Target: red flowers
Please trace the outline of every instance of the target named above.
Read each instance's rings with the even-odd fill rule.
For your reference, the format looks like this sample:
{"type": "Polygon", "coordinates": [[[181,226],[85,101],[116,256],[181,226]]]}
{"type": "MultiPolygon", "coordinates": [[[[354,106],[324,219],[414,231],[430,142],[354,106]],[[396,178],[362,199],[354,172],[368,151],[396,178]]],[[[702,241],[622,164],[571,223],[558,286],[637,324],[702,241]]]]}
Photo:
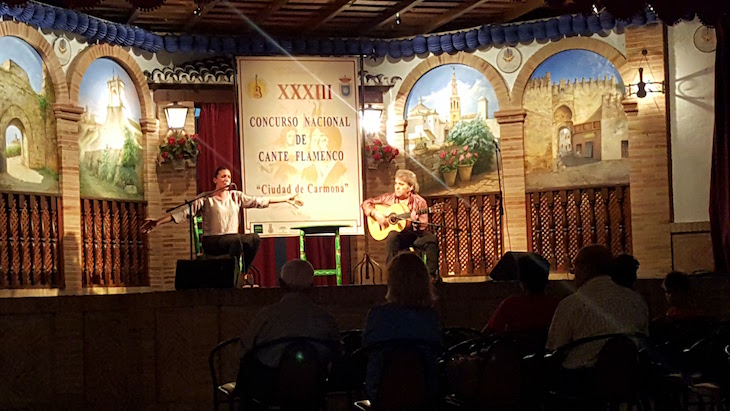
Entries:
{"type": "Polygon", "coordinates": [[[170,130],[159,147],[160,151],[158,161],[163,162],[174,159],[179,160],[188,159],[195,160],[199,152],[198,134],[189,135],[182,130],[170,130]]]}
{"type": "Polygon", "coordinates": [[[372,145],[366,144],[364,147],[364,153],[366,157],[370,157],[374,162],[381,162],[388,163],[392,162],[395,157],[399,155],[399,150],[376,138],[373,140],[372,145]]]}

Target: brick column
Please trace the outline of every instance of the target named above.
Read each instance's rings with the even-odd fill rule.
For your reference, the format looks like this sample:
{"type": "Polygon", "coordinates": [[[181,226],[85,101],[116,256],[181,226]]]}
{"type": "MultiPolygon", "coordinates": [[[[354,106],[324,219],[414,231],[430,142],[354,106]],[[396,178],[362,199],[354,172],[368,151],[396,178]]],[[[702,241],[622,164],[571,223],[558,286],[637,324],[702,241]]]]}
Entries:
{"type": "MultiPolygon", "coordinates": [[[[633,96],[623,104],[628,118],[631,218],[633,254],[641,264],[639,273],[640,277],[661,277],[671,270],[670,193],[668,137],[666,123],[666,104],[665,95],[660,93],[651,93],[640,99],[633,96]]],[[[664,81],[664,60],[663,31],[660,24],[626,31],[625,37],[628,61],[627,66],[638,72],[638,66],[644,67],[644,76],[654,81],[664,81]],[[648,65],[641,53],[643,49],[647,50],[648,65]]],[[[630,72],[624,81],[633,81],[633,76],[630,72]]]]}
{"type": "MultiPolygon", "coordinates": [[[[145,190],[149,217],[158,218],[164,215],[165,210],[197,195],[196,177],[196,168],[188,168],[176,171],[170,163],[157,164],[160,144],[168,129],[164,112],[165,103],[160,103],[157,107],[157,118],[149,118],[141,120],[141,127],[146,139],[145,156],[145,190]]],[[[175,269],[177,259],[189,259],[190,239],[189,225],[169,223],[158,228],[148,235],[149,253],[149,275],[151,288],[161,290],[170,290],[174,288],[175,269]]],[[[194,134],[194,111],[192,102],[180,102],[179,104],[189,107],[184,131],[190,134],[194,134]]]]}
{"type": "Polygon", "coordinates": [[[504,252],[512,250],[519,251],[526,251],[528,246],[525,184],[524,145],[524,123],[526,115],[526,111],[522,109],[509,109],[495,112],[495,117],[500,125],[501,171],[503,179],[503,228],[504,252]]]}
{"type": "Polygon", "coordinates": [[[73,294],[80,293],[82,289],[81,246],[80,208],[79,154],[78,135],[78,124],[84,109],[70,104],[60,104],[56,103],[53,107],[55,117],[60,166],[59,173],[60,193],[62,197],[62,210],[59,210],[62,223],[60,234],[60,248],[63,261],[63,271],[66,291],[73,294]]]}

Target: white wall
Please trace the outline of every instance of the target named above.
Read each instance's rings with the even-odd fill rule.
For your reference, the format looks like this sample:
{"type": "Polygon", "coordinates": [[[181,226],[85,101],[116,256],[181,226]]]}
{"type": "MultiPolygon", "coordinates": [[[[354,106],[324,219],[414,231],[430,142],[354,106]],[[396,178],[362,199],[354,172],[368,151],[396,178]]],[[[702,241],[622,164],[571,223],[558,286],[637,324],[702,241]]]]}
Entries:
{"type": "Polygon", "coordinates": [[[683,22],[668,29],[669,90],[670,106],[672,174],[674,214],[674,222],[709,221],[709,191],[712,143],[714,124],[714,75],[715,53],[704,53],[696,48],[693,41],[694,32],[701,26],[698,20],[690,22],[683,22]]]}

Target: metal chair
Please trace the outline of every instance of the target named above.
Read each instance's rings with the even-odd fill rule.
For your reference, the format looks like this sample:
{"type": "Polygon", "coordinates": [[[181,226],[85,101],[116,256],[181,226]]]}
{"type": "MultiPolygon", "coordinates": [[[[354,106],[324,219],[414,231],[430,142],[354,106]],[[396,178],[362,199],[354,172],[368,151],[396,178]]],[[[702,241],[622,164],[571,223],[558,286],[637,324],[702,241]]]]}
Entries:
{"type": "Polygon", "coordinates": [[[229,410],[233,410],[237,399],[235,394],[236,380],[241,356],[243,349],[240,338],[236,337],[221,342],[212,349],[209,355],[209,364],[213,387],[213,396],[214,410],[218,410],[221,403],[228,403],[229,410]]]}

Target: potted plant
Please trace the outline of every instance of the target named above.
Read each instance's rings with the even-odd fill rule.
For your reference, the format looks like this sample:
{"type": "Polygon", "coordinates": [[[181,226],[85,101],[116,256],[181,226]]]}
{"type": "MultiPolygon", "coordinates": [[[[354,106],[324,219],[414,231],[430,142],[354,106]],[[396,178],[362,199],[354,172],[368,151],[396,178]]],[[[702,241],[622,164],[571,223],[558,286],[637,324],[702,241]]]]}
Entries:
{"type": "Polygon", "coordinates": [[[471,153],[478,156],[473,165],[473,173],[479,173],[491,170],[493,164],[495,151],[495,138],[483,118],[477,118],[471,121],[462,121],[456,124],[447,137],[447,143],[460,147],[468,146],[471,153]]]}
{"type": "Polygon", "coordinates": [[[194,166],[198,155],[200,151],[199,149],[198,134],[189,135],[183,130],[169,130],[165,140],[159,147],[160,150],[159,159],[160,164],[171,162],[176,169],[181,169],[185,167],[186,162],[190,165],[194,166]]]}
{"type": "Polygon", "coordinates": [[[470,146],[466,145],[459,148],[458,169],[459,180],[466,182],[470,181],[473,167],[476,162],[478,158],[478,153],[470,151],[470,146]]]}
{"type": "Polygon", "coordinates": [[[399,150],[387,144],[384,144],[380,139],[376,138],[371,145],[367,144],[364,147],[364,153],[367,161],[368,169],[377,169],[379,165],[383,164],[386,165],[390,164],[399,154],[399,150]]]}
{"type": "Polygon", "coordinates": [[[451,187],[455,185],[456,181],[458,162],[458,155],[459,157],[458,149],[454,147],[448,147],[440,152],[439,157],[440,162],[439,165],[439,169],[447,186],[451,187]]]}

